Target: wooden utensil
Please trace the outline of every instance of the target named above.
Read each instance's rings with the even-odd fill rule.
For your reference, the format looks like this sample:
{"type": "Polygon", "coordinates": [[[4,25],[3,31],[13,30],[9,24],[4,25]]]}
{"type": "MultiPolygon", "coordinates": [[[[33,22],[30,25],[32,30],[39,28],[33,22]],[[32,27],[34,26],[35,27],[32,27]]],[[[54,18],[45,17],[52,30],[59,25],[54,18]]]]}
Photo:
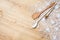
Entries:
{"type": "Polygon", "coordinates": [[[32,15],[32,17],[34,20],[38,18],[39,18],[40,15],[48,9],[55,5],[57,3],[55,2],[50,2],[52,3],[45,8],[45,9],[40,12],[37,12],[32,15]]]}

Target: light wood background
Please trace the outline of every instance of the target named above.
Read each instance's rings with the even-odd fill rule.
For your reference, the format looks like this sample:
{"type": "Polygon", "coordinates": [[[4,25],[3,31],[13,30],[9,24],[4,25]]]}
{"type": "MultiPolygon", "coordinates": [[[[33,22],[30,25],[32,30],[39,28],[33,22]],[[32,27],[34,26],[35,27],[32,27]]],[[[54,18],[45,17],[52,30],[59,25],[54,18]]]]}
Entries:
{"type": "Polygon", "coordinates": [[[34,5],[37,1],[41,1],[41,5],[42,4],[41,6],[46,5],[43,3],[45,0],[0,0],[0,40],[48,40],[44,38],[42,38],[40,37],[45,35],[40,35],[40,31],[39,33],[38,29],[32,29],[32,23],[33,19],[31,17],[34,10],[35,9],[31,6],[34,5]]]}

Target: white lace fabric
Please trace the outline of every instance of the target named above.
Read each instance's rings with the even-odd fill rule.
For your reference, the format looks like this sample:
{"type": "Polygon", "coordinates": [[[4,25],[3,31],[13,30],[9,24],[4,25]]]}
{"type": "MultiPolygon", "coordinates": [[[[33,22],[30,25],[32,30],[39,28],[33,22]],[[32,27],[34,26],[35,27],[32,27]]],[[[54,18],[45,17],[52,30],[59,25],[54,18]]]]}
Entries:
{"type": "MultiPolygon", "coordinates": [[[[54,9],[54,11],[49,16],[47,19],[44,20],[44,18],[41,20],[42,22],[45,25],[45,28],[43,29],[43,31],[45,31],[45,32],[49,32],[49,35],[50,35],[50,40],[60,40],[60,8],[58,6],[56,6],[56,9],[54,9]],[[43,20],[44,20],[44,21],[43,20]]],[[[40,27],[39,27],[42,30],[40,27]]],[[[58,4],[57,4],[58,5],[58,4]]]]}

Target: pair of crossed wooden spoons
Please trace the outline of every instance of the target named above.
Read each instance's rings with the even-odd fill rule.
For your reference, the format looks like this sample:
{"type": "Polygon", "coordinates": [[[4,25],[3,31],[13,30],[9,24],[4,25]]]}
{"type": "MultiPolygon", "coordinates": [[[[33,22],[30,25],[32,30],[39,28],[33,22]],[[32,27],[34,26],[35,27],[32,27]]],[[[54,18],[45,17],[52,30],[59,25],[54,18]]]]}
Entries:
{"type": "Polygon", "coordinates": [[[35,19],[33,20],[38,19],[34,22],[32,27],[35,28],[36,28],[39,22],[44,16],[46,19],[53,10],[56,4],[56,2],[51,2],[50,5],[48,5],[45,9],[40,12],[34,13],[32,16],[33,19],[35,19]],[[45,11],[50,10],[47,12],[45,11]],[[45,13],[44,14],[44,12],[45,12],[45,13]]]}

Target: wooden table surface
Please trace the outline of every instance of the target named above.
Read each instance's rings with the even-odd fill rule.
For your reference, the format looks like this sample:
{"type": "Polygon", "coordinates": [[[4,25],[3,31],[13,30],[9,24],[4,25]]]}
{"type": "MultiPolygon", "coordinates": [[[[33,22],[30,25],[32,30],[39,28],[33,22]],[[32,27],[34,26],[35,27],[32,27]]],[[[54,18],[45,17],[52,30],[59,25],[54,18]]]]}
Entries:
{"type": "Polygon", "coordinates": [[[33,11],[33,7],[30,6],[34,5],[37,1],[41,1],[41,4],[44,4],[42,6],[46,4],[42,3],[43,2],[45,1],[43,0],[0,0],[0,40],[47,40],[45,38],[41,39],[40,36],[41,38],[40,33],[38,30],[39,29],[32,29],[32,22],[33,20],[31,16],[32,16],[33,11]]]}

